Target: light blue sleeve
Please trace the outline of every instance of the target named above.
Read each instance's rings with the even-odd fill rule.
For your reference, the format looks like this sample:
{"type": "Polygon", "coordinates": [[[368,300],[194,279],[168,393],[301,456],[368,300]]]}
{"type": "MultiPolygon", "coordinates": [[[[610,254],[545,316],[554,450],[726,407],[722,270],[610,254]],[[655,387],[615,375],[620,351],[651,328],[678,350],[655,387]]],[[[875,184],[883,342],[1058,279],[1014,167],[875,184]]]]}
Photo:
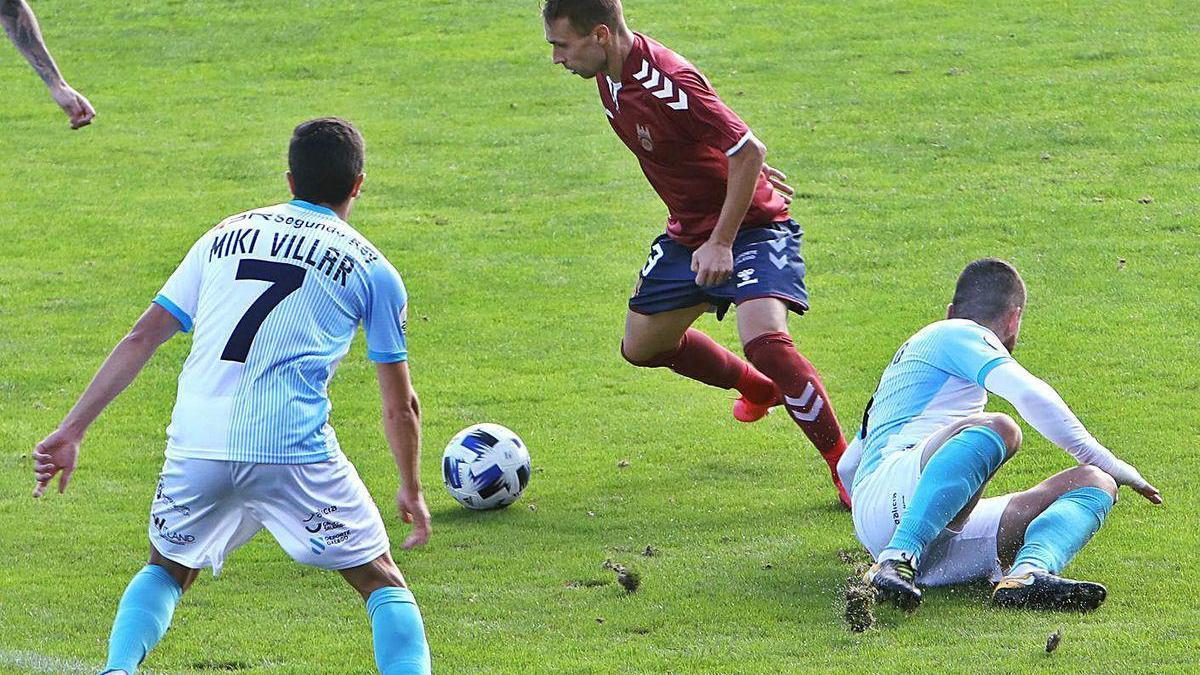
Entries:
{"type": "Polygon", "coordinates": [[[1011,355],[992,332],[976,323],[947,323],[939,332],[937,349],[933,350],[938,362],[938,367],[951,374],[982,386],[988,373],[1001,364],[1012,360],[1011,355]]]}
{"type": "Polygon", "coordinates": [[[204,263],[202,245],[206,237],[202,237],[193,246],[180,264],[164,285],[153,301],[171,313],[179,323],[183,332],[190,332],[193,327],[193,321],[197,311],[204,263]]]}
{"type": "Polygon", "coordinates": [[[407,320],[407,293],[400,275],[386,259],[380,258],[371,267],[369,275],[370,284],[364,322],[369,360],[381,363],[393,363],[407,360],[407,346],[405,332],[407,320]]]}

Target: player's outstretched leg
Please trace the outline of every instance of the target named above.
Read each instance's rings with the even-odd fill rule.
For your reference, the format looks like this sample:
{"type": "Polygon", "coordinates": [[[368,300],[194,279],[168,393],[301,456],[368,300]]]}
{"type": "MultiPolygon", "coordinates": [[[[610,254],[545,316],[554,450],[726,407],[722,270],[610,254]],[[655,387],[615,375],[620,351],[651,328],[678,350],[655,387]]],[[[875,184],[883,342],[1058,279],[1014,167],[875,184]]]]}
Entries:
{"type": "Polygon", "coordinates": [[[197,572],[167,560],[154,550],[150,562],[131,579],[119,604],[110,635],[107,660],[104,673],[133,675],[151,650],[161,639],[170,625],[174,611],[184,590],[195,578],[197,572]]]}
{"type": "Polygon", "coordinates": [[[1020,521],[1035,515],[1024,530],[1023,542],[1007,575],[997,583],[992,598],[997,606],[1047,610],[1090,611],[1099,607],[1106,598],[1106,588],[1100,584],[1057,576],[1099,529],[1115,502],[1117,487],[1113,479],[1098,468],[1085,465],[1062,472],[1030,491],[1014,497],[1008,508],[1014,515],[1002,521],[1002,538],[1005,528],[1019,527],[1020,521]],[[1047,507],[1044,503],[1047,492],[1060,495],[1047,507]],[[1042,501],[1045,507],[1039,514],[1030,502],[1042,501]]]}
{"type": "Polygon", "coordinates": [[[965,519],[985,484],[1004,462],[1016,452],[1021,440],[1020,429],[1012,419],[1001,413],[971,418],[972,423],[954,431],[953,435],[942,444],[932,440],[925,451],[924,464],[908,505],[887,546],[864,576],[864,580],[879,591],[881,601],[891,601],[907,611],[914,611],[921,603],[921,592],[915,581],[920,558],[926,547],[952,522],[965,519]]]}
{"type": "Polygon", "coordinates": [[[751,364],[772,380],[783,394],[783,402],[793,420],[818,450],[829,466],[832,480],[839,493],[839,498],[846,507],[850,508],[850,498],[837,473],[837,465],[847,445],[831,401],[816,368],[797,351],[790,335],[786,332],[787,308],[782,301],[772,298],[761,298],[745,302],[738,306],[739,331],[744,343],[744,351],[751,364]]]}
{"type": "Polygon", "coordinates": [[[368,616],[371,622],[376,663],[381,675],[429,675],[431,671],[431,660],[421,616],[413,594],[405,586],[404,581],[390,554],[385,553],[369,564],[340,571],[343,576],[366,599],[368,616]]]}
{"type": "Polygon", "coordinates": [[[630,363],[642,367],[666,367],[681,375],[718,388],[739,390],[741,398],[764,410],[758,417],[765,415],[765,411],[779,400],[779,392],[772,381],[736,355],[700,331],[689,328],[690,324],[707,309],[707,304],[694,307],[647,315],[630,312],[627,318],[625,337],[621,347],[622,356],[630,363]]]}

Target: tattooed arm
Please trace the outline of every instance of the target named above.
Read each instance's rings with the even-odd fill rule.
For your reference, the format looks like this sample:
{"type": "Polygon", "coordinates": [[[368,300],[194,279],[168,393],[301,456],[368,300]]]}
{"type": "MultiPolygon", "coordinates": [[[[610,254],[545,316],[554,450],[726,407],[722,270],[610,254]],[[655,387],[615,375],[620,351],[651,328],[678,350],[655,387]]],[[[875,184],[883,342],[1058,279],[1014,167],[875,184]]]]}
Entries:
{"type": "Polygon", "coordinates": [[[63,78],[45,45],[35,16],[25,0],[0,0],[0,23],[14,44],[46,84],[53,98],[69,117],[72,128],[78,128],[89,124],[96,113],[89,101],[69,86],[63,78]]]}

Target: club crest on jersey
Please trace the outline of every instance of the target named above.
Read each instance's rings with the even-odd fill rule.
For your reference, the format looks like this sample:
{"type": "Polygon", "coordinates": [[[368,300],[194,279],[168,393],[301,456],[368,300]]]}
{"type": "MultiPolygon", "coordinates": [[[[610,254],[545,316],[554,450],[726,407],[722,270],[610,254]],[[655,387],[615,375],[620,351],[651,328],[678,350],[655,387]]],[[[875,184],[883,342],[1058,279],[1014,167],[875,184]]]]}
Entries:
{"type": "Polygon", "coordinates": [[[637,124],[636,128],[638,137],[643,148],[648,152],[653,152],[653,140],[648,128],[641,124],[637,124]]]}

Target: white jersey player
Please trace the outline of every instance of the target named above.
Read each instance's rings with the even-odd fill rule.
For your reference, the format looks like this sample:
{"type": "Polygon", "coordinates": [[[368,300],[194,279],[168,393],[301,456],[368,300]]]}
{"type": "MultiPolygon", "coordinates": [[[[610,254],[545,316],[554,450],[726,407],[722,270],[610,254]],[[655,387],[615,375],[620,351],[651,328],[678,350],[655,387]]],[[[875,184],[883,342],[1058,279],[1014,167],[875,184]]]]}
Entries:
{"type": "Polygon", "coordinates": [[[1003,606],[1090,610],[1102,603],[1106,592],[1102,585],[1061,578],[1058,573],[1100,526],[1116,498],[1117,485],[1128,485],[1154,503],[1162,503],[1159,493],[1133,467],[1115,456],[1089,433],[1053,389],[1019,365],[1009,353],[1017,341],[1026,295],[1024,283],[1011,265],[993,258],[971,262],[960,276],[947,319],[925,327],[901,346],[884,372],[863,420],[863,427],[838,467],[844,483],[851,486],[855,535],[877,561],[865,577],[886,598],[911,611],[922,600],[919,587],[953,584],[984,578],[999,582],[992,599],[1003,606]],[[981,499],[983,485],[1021,445],[1021,428],[1007,415],[984,412],[990,391],[1009,401],[1032,427],[1073,456],[1080,463],[1023,492],[981,499]]]}
{"type": "Polygon", "coordinates": [[[408,374],[405,334],[406,294],[399,274],[380,252],[345,221],[362,183],[363,143],[356,129],[343,119],[323,118],[299,125],[289,147],[289,178],[296,200],[233,215],[199,238],[132,331],[114,351],[62,425],[35,450],[38,497],[55,473],[61,472],[60,492],[66,488],[85,429],[132,379],[161,343],[180,330],[193,333],[192,347],[181,373],[168,438],[165,462],[151,506],[149,537],[152,545],[150,563],[133,578],[120,604],[110,639],[107,672],[131,674],[166,630],[179,597],[206,566],[218,574],[227,556],[265,527],[295,561],[338,571],[366,598],[373,626],[377,665],[382,673],[429,672],[429,658],[419,611],[390,555],[388,537],[379,512],[353,466],[343,454],[331,424],[327,387],[360,325],[365,328],[368,358],[376,362],[385,410],[385,429],[402,477],[398,500],[403,518],[415,526],[404,547],[423,544],[429,535],[429,517],[418,482],[419,412],[408,374]]]}

